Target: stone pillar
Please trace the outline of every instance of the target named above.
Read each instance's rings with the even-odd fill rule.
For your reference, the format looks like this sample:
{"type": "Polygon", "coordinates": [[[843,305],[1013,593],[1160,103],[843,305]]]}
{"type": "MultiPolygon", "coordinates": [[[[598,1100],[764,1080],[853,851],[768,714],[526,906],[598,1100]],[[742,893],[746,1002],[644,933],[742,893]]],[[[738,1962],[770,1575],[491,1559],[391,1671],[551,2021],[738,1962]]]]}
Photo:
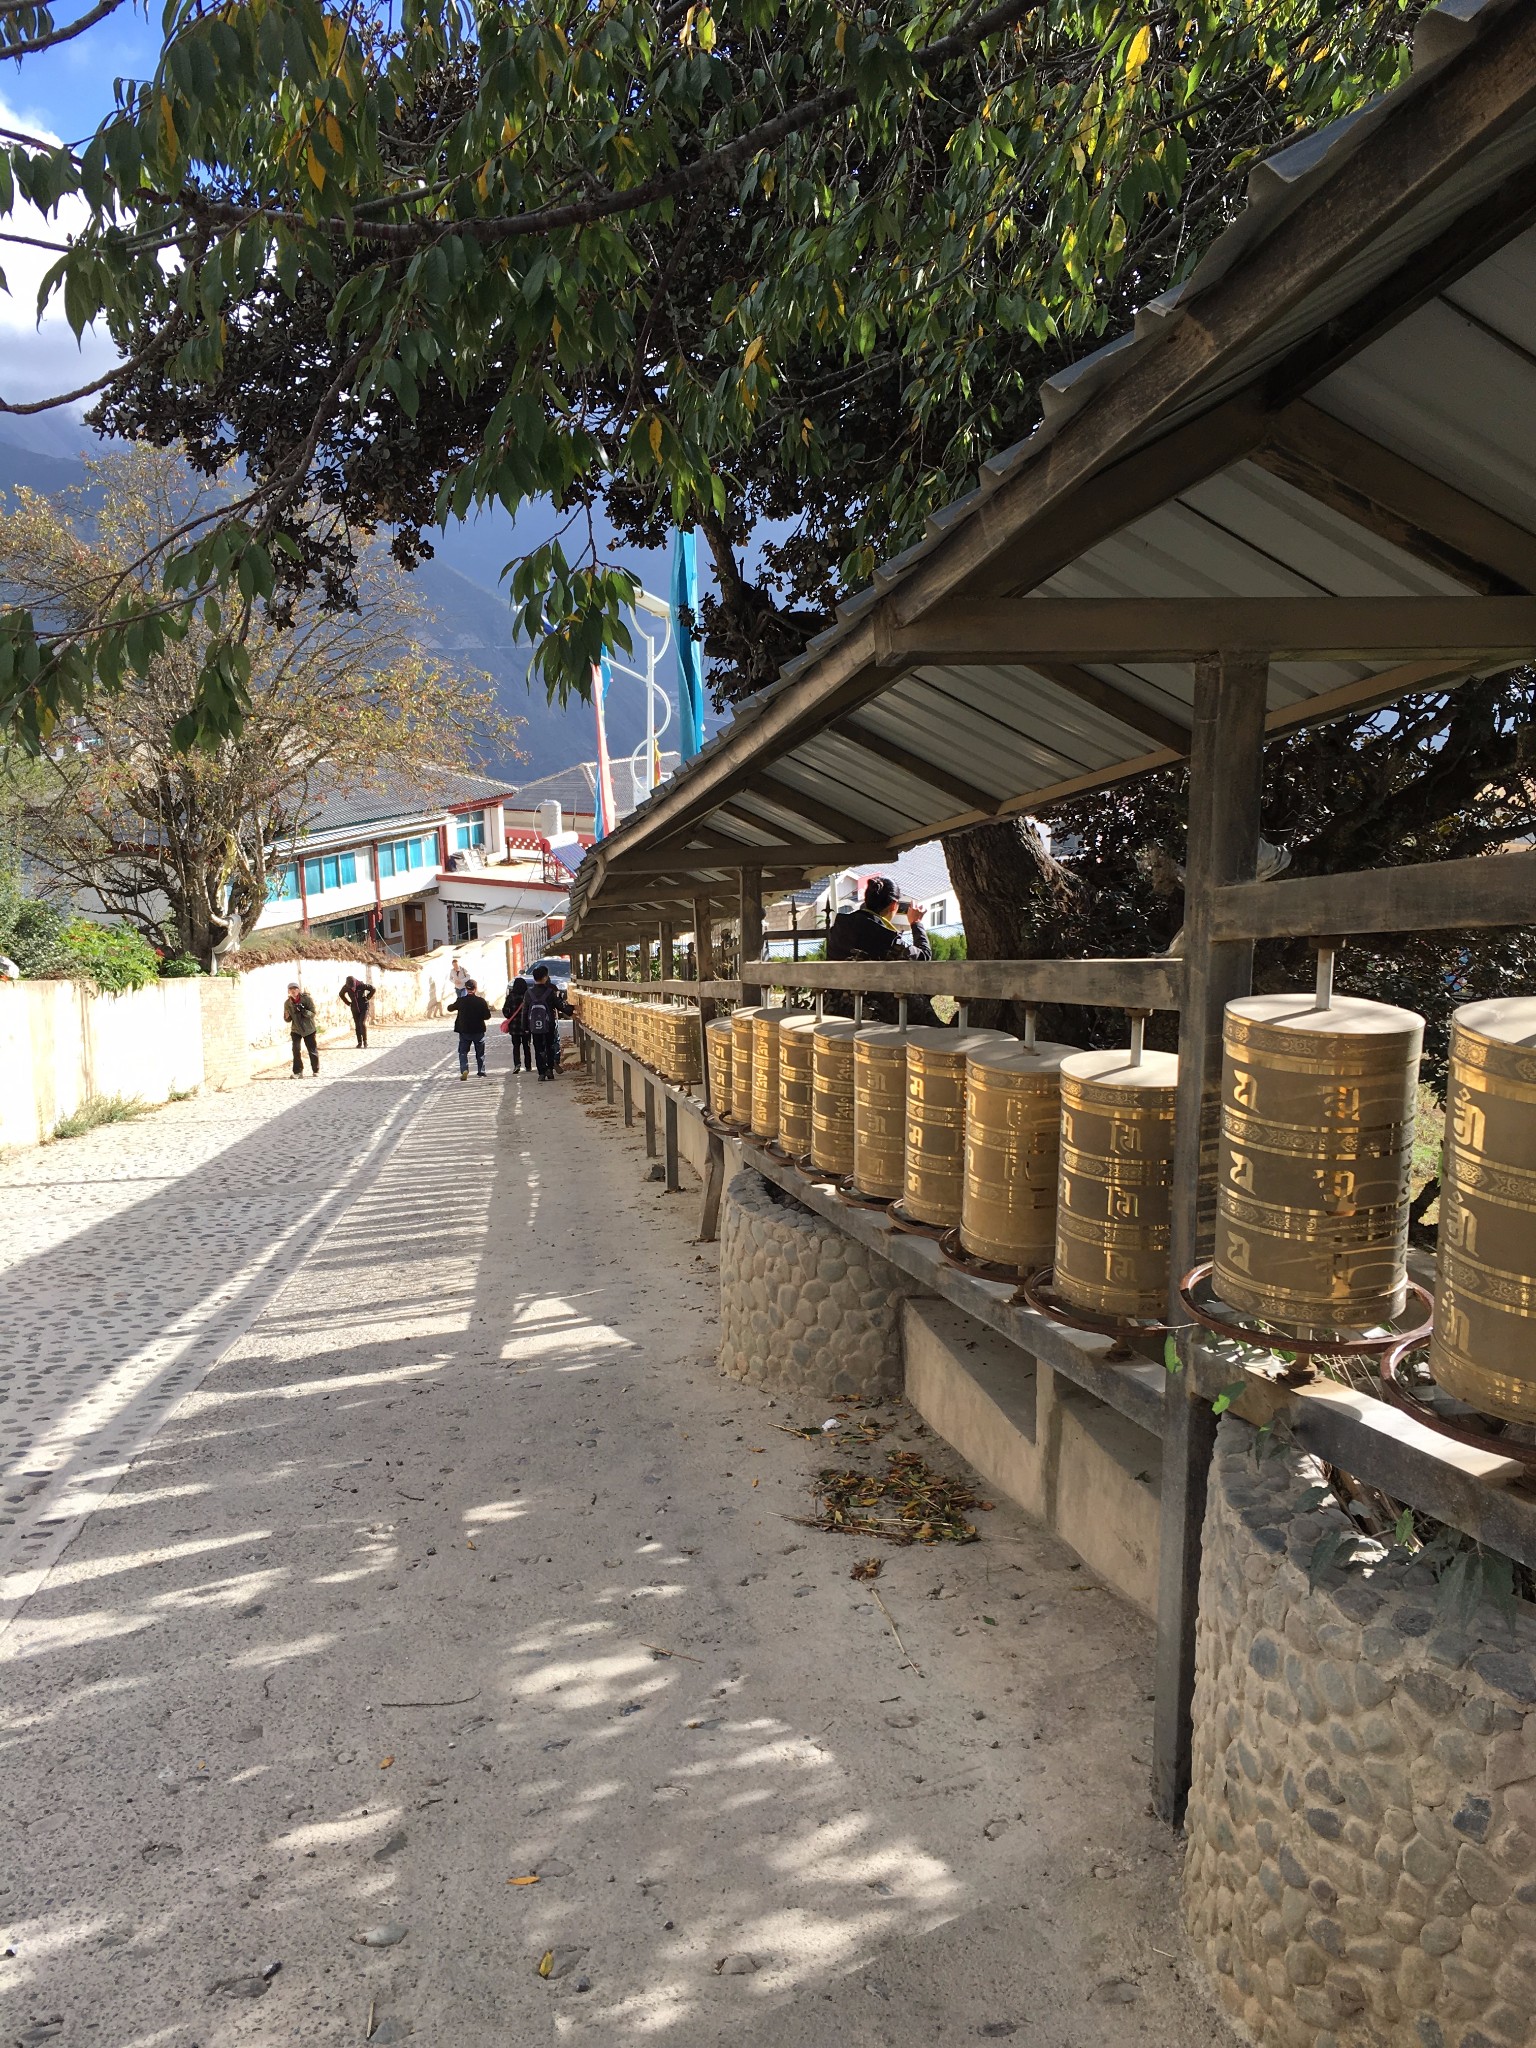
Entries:
{"type": "Polygon", "coordinates": [[[898,1393],[902,1384],[900,1316],[902,1300],[920,1291],[885,1260],[793,1200],[748,1167],[734,1177],[726,1190],[720,1225],[721,1369],[729,1375],[775,1392],[823,1400],[842,1395],[874,1399],[898,1393]]]}
{"type": "Polygon", "coordinates": [[[1285,1452],[1255,1464],[1253,1430],[1230,1416],[1222,1421],[1207,1493],[1184,1900],[1191,1933],[1229,2013],[1269,2048],[1482,2048],[1527,2041],[1536,2004],[1536,1614],[1523,1602],[1513,1620],[1485,1606],[1465,1626],[1440,1607],[1430,1573],[1397,1551],[1362,1545],[1359,1563],[1322,1570],[1314,1591],[1307,1570],[1317,1541],[1351,1525],[1332,1507],[1305,1512],[1299,1496],[1320,1475],[1308,1460],[1285,1452]]]}

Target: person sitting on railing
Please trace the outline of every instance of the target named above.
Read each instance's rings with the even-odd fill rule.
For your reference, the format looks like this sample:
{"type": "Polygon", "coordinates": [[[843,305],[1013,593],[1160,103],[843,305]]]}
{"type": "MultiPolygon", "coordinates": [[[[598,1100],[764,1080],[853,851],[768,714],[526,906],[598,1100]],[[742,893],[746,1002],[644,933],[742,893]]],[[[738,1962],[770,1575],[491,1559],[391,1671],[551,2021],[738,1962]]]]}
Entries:
{"type": "MultiPolygon", "coordinates": [[[[931,961],[931,945],[921,921],[921,906],[901,900],[896,883],[887,876],[874,876],[866,883],[862,906],[838,912],[828,934],[826,952],[827,961],[931,961]],[[899,929],[892,913],[904,913],[908,925],[905,934],[899,929]]],[[[898,998],[884,994],[866,994],[862,1011],[866,1020],[894,1023],[898,1020],[898,998]]],[[[927,997],[916,993],[908,998],[907,1021],[913,1025],[931,1025],[939,1022],[927,997]]],[[[828,996],[824,1008],[837,1014],[853,1015],[852,997],[841,993],[828,996]]]]}

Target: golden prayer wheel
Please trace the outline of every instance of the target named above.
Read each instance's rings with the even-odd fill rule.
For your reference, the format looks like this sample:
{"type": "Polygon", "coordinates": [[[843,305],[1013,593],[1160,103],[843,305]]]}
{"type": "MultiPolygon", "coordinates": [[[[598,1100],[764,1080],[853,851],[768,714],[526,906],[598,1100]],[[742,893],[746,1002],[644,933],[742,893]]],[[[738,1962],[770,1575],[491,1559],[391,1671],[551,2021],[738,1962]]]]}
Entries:
{"type": "Polygon", "coordinates": [[[700,1019],[696,1009],[664,1005],[660,1012],[660,1022],[662,1071],[667,1078],[680,1085],[691,1087],[701,1079],[701,1058],[699,1034],[700,1019]]]}
{"type": "Polygon", "coordinates": [[[728,1016],[712,1018],[704,1028],[708,1058],[710,1106],[717,1116],[729,1116],[732,1110],[732,1019],[728,1016]]]}
{"type": "Polygon", "coordinates": [[[1060,1062],[1078,1048],[1043,1041],[1030,1048],[1015,1040],[981,1046],[967,1056],[964,1188],[959,1229],[962,1249],[972,1256],[1029,1273],[1052,1262],[1055,1235],[1061,1122],[1060,1062]]]}
{"type": "Polygon", "coordinates": [[[1452,1017],[1444,1158],[1442,1167],[1431,1370],[1441,1388],[1486,1413],[1525,1423],[1536,1422],[1536,997],[1489,1000],[1459,1008],[1452,1017]]]}
{"type": "Polygon", "coordinates": [[[907,1048],[913,1033],[908,1027],[881,1025],[860,1030],[854,1040],[853,1186],[860,1194],[894,1200],[904,1192],[907,1106],[906,1083],[907,1048]]]}
{"type": "Polygon", "coordinates": [[[813,1166],[821,1172],[840,1177],[851,1174],[854,1162],[853,1140],[854,1042],[861,1027],[848,1018],[823,1018],[812,1031],[812,1106],[810,1152],[813,1166]]]}
{"type": "Polygon", "coordinates": [[[907,1108],[902,1212],[917,1222],[957,1229],[961,1220],[965,1174],[966,1112],[966,1055],[1000,1043],[1014,1046],[1019,1042],[1003,1032],[922,1026],[909,1028],[906,1067],[907,1108]]]}
{"type": "Polygon", "coordinates": [[[1361,1330],[1391,1321],[1405,1307],[1409,1183],[1423,1019],[1409,1011],[1351,996],[1331,995],[1324,1009],[1310,992],[1247,997],[1226,1005],[1213,1289],[1240,1311],[1303,1335],[1361,1330]]]}
{"type": "Polygon", "coordinates": [[[730,1113],[733,1121],[744,1129],[750,1128],[753,1108],[754,1022],[761,1012],[756,1005],[736,1009],[732,1015],[732,1055],[731,1072],[732,1094],[730,1113]]]}
{"type": "Polygon", "coordinates": [[[784,1019],[801,1013],[782,1007],[764,1007],[755,1012],[752,1024],[752,1087],[751,1126],[754,1135],[770,1139],[777,1136],[779,1115],[779,1032],[784,1019]]]}
{"type": "Polygon", "coordinates": [[[1169,1294],[1170,1219],[1178,1061],[1174,1054],[1147,1051],[1135,1066],[1124,1048],[1071,1053],[1060,1064],[1061,1115],[1058,1196],[1053,1285],[1065,1302],[1094,1314],[1132,1318],[1162,1317],[1169,1294]]]}
{"type": "Polygon", "coordinates": [[[812,1013],[786,1011],[778,1029],[779,1106],[778,1113],[778,1139],[784,1150],[794,1159],[800,1159],[811,1150],[814,1081],[813,1068],[814,1036],[818,1021],[812,1013]]]}

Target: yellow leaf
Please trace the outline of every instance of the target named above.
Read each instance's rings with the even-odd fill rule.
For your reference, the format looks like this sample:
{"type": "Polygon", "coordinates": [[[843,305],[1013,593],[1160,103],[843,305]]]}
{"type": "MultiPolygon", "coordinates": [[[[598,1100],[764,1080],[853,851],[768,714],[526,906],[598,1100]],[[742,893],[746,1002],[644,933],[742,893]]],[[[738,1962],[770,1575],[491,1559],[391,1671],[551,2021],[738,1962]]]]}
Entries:
{"type": "Polygon", "coordinates": [[[311,181],[317,190],[322,190],[326,179],[326,170],[319,160],[312,146],[308,146],[306,154],[308,170],[311,181]]]}
{"type": "Polygon", "coordinates": [[[163,93],[160,97],[159,109],[162,132],[166,145],[173,158],[179,154],[179,140],[171,100],[163,93]]]}
{"type": "Polygon", "coordinates": [[[743,364],[744,369],[752,367],[757,361],[766,357],[766,349],[765,338],[759,334],[749,345],[746,351],[743,364]]]}
{"type": "Polygon", "coordinates": [[[560,319],[556,316],[552,321],[551,336],[557,347],[563,331],[560,319]]]}
{"type": "Polygon", "coordinates": [[[528,1874],[509,1878],[507,1882],[509,1886],[524,1887],[534,1885],[540,1881],[538,1874],[528,1874]]]}
{"type": "Polygon", "coordinates": [[[648,432],[651,451],[653,458],[659,459],[661,451],[663,435],[663,427],[659,416],[653,415],[651,419],[648,432]]]}
{"type": "Polygon", "coordinates": [[[381,1760],[379,1767],[382,1770],[390,1768],[395,1760],[392,1754],[381,1760]]]}
{"type": "Polygon", "coordinates": [[[476,190],[482,201],[488,197],[488,167],[483,167],[476,179],[476,190]]]}
{"type": "Polygon", "coordinates": [[[1136,34],[1128,48],[1125,61],[1125,74],[1128,79],[1135,80],[1151,54],[1152,34],[1150,25],[1144,25],[1136,34]]]}
{"type": "Polygon", "coordinates": [[[325,119],[324,130],[327,141],[333,151],[339,156],[344,153],[344,138],[341,126],[334,114],[328,114],[325,119]]]}
{"type": "Polygon", "coordinates": [[[835,36],[835,46],[840,55],[845,53],[847,26],[846,18],[839,18],[835,36]]]}
{"type": "Polygon", "coordinates": [[[538,1966],[538,1974],[543,1978],[548,1978],[552,1969],[554,1960],[554,1952],[552,1949],[544,1952],[538,1966]]]}

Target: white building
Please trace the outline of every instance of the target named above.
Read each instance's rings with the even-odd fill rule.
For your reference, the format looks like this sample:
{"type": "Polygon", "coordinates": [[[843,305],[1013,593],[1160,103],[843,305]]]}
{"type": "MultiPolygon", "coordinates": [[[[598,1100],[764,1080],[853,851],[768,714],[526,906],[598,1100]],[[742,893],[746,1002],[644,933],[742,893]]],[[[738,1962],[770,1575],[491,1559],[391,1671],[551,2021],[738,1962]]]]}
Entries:
{"type": "MultiPolygon", "coordinates": [[[[859,904],[866,881],[877,873],[895,880],[901,897],[921,906],[924,924],[930,936],[963,937],[963,927],[957,895],[950,879],[941,844],[935,840],[911,849],[876,867],[842,870],[773,903],[764,919],[768,929],[779,936],[797,926],[803,935],[802,950],[824,940],[828,926],[838,911],[859,904]]],[[[776,936],[767,947],[769,957],[789,956],[794,950],[794,940],[776,936]]]]}
{"type": "Polygon", "coordinates": [[[540,831],[507,821],[517,793],[488,778],[447,770],[414,778],[386,777],[361,789],[325,796],[313,807],[304,833],[271,849],[269,895],[256,929],[310,931],[325,936],[372,941],[404,955],[564,918],[569,880],[540,831]]]}

